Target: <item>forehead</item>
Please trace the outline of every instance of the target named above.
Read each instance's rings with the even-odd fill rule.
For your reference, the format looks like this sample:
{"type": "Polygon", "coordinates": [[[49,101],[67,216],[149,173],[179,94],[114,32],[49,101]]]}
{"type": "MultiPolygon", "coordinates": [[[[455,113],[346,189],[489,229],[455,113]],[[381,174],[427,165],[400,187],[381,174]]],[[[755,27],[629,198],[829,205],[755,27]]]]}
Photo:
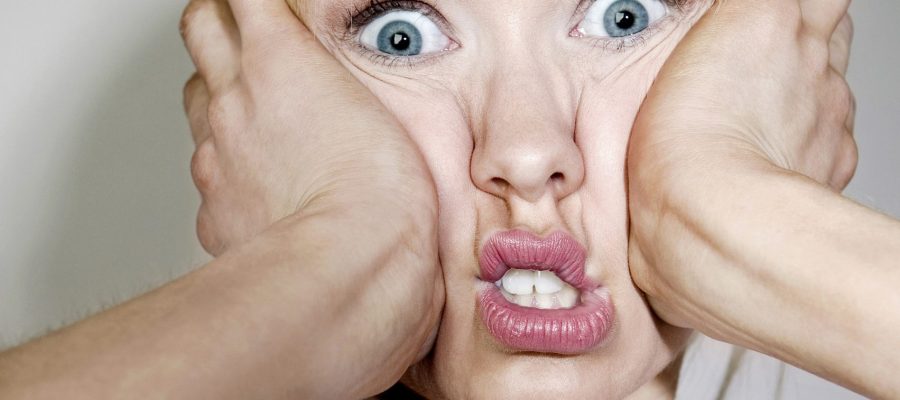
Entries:
{"type": "MultiPolygon", "coordinates": [[[[411,8],[418,3],[425,3],[432,7],[449,19],[471,19],[483,28],[487,25],[499,25],[512,26],[570,17],[580,7],[584,7],[598,0],[423,0],[284,0],[308,27],[333,27],[346,20],[350,16],[375,4],[395,8],[411,8]]],[[[681,11],[687,11],[694,8],[698,5],[710,3],[714,0],[633,0],[640,2],[659,2],[681,11]]]]}

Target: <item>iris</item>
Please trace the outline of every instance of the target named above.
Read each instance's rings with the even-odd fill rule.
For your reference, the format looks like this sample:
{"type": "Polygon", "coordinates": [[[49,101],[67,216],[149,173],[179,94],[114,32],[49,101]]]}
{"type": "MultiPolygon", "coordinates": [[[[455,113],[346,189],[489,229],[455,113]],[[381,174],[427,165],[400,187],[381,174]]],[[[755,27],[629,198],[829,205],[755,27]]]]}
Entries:
{"type": "Polygon", "coordinates": [[[632,35],[642,31],[648,27],[650,23],[650,16],[647,10],[639,1],[633,0],[618,0],[609,6],[605,12],[603,20],[606,32],[612,37],[620,37],[632,35]]]}
{"type": "Polygon", "coordinates": [[[400,20],[396,20],[387,24],[378,32],[377,39],[377,44],[378,50],[384,53],[397,56],[414,56],[420,54],[423,46],[423,38],[421,32],[412,24],[408,22],[400,20]]]}

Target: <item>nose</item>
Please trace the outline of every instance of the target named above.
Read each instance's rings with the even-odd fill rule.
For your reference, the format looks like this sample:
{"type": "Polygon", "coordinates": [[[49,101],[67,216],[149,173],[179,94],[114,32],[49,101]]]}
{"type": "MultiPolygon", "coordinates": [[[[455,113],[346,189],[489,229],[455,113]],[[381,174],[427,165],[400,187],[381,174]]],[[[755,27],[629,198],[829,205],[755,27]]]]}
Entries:
{"type": "Polygon", "coordinates": [[[543,79],[541,71],[529,74],[519,71],[498,76],[491,80],[484,99],[482,119],[474,131],[474,146],[471,164],[471,176],[476,186],[482,190],[508,200],[513,195],[534,204],[549,194],[557,201],[577,190],[583,182],[584,168],[582,154],[575,141],[575,107],[568,107],[559,92],[559,86],[553,87],[553,78],[543,79]]]}

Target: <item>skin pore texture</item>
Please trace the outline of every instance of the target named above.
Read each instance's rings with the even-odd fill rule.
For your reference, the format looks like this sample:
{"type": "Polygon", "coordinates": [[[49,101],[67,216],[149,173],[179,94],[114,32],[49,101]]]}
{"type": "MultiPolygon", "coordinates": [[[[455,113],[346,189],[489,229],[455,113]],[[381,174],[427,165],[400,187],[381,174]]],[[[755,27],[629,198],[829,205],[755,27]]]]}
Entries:
{"type": "Polygon", "coordinates": [[[416,60],[386,59],[359,45],[352,15],[369,6],[366,2],[308,0],[292,7],[329,51],[396,116],[421,151],[434,179],[439,199],[440,260],[446,287],[446,302],[433,352],[409,370],[402,382],[430,398],[608,398],[673,396],[677,365],[663,373],[684,347],[690,331],[673,327],[657,319],[630,278],[627,260],[628,219],[625,174],[625,154],[633,121],[654,78],[675,45],[711,4],[702,1],[679,5],[663,4],[668,15],[655,21],[642,34],[622,39],[582,37],[571,34],[583,19],[591,2],[577,3],[449,0],[436,3],[429,15],[452,42],[448,50],[416,60]],[[515,229],[545,236],[558,230],[572,235],[587,251],[586,274],[608,290],[616,311],[614,330],[603,344],[586,353],[568,356],[519,352],[499,345],[487,331],[478,314],[478,258],[482,245],[492,233],[515,229]]]}
{"type": "MultiPolygon", "coordinates": [[[[159,289],[38,340],[0,354],[0,398],[128,398],[148,393],[167,398],[364,398],[380,393],[401,379],[431,398],[671,398],[680,352],[689,329],[772,355],[874,398],[897,398],[897,304],[900,224],[839,196],[855,167],[852,100],[845,79],[851,33],[846,1],[735,0],[723,4],[694,23],[708,4],[674,8],[646,0],[647,12],[595,14],[594,6],[634,7],[632,0],[543,4],[440,2],[430,8],[419,2],[350,3],[319,1],[293,5],[302,25],[283,0],[191,0],[182,19],[182,34],[198,72],[185,86],[185,105],[196,149],[190,169],[203,201],[198,214],[198,236],[216,260],[159,289]],[[537,343],[487,331],[478,315],[479,294],[506,268],[496,261],[521,267],[552,267],[573,286],[605,292],[602,343],[574,356],[516,352],[502,341],[582,351],[579,343],[537,343]],[[378,24],[386,8],[399,9],[433,41],[420,41],[394,30],[375,44],[405,52],[427,50],[429,57],[398,59],[372,53],[368,26],[378,24]],[[586,264],[527,265],[552,237],[566,244],[571,259],[586,258],[586,264]],[[596,39],[599,28],[585,21],[629,28],[628,39],[596,39]],[[533,253],[520,257],[502,238],[531,240],[533,253]],[[494,268],[494,276],[478,269],[478,255],[494,268]],[[643,34],[631,31],[638,22],[649,22],[643,34]]],[[[550,317],[573,310],[530,310],[523,313],[550,317]]]]}

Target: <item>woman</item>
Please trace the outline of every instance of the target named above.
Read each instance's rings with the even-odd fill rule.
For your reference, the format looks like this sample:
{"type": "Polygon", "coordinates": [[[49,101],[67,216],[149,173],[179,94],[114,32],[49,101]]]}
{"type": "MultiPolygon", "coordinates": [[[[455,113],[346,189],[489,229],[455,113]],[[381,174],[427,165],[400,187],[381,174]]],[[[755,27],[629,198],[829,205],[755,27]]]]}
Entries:
{"type": "MultiPolygon", "coordinates": [[[[465,3],[314,1],[290,5],[325,48],[379,99],[404,127],[424,157],[439,196],[439,252],[446,298],[433,352],[407,372],[403,382],[429,398],[503,398],[510,397],[621,398],[634,393],[672,393],[678,367],[667,370],[683,348],[689,333],[657,319],[630,277],[628,266],[628,212],[626,200],[625,155],[633,121],[659,69],[683,36],[710,6],[710,2],[616,1],[602,0],[569,4],[493,2],[465,3]]],[[[224,196],[206,195],[210,202],[201,210],[200,231],[209,239],[247,234],[218,224],[241,213],[215,207],[224,196]]],[[[843,170],[834,185],[843,187],[849,177],[843,170]]],[[[216,64],[236,63],[224,56],[216,64]]],[[[206,246],[215,254],[222,247],[206,246]]],[[[229,245],[241,239],[224,239],[229,245]]],[[[260,230],[267,222],[252,225],[260,230]]]]}
{"type": "MultiPolygon", "coordinates": [[[[187,106],[198,147],[191,169],[205,201],[197,220],[201,242],[217,259],[208,266],[144,298],[70,329],[62,340],[37,342],[7,358],[25,364],[54,349],[73,348],[44,375],[58,378],[30,393],[44,393],[98,376],[119,385],[98,386],[114,393],[165,388],[168,395],[218,398],[359,397],[376,394],[399,379],[427,397],[442,398],[635,398],[673,395],[678,358],[691,328],[777,355],[873,396],[888,397],[896,388],[883,378],[894,360],[869,351],[836,363],[834,354],[857,349],[850,337],[879,327],[852,330],[841,325],[820,333],[829,345],[805,344],[790,315],[825,316],[829,302],[808,302],[803,288],[769,298],[752,274],[736,274],[728,262],[705,263],[702,274],[689,268],[697,258],[714,256],[718,238],[733,239],[731,230],[709,238],[706,229],[726,213],[719,206],[735,200],[705,189],[735,178],[753,188],[781,180],[774,172],[762,179],[745,171],[794,170],[841,189],[855,166],[847,119],[850,108],[843,78],[850,35],[838,28],[847,4],[758,0],[726,3],[717,14],[706,14],[711,2],[632,0],[561,3],[396,1],[368,3],[315,0],[290,4],[305,26],[279,1],[231,1],[194,1],[185,14],[185,38],[199,73],[186,87],[187,106]],[[95,333],[106,340],[103,352],[78,351],[75,340],[95,333]],[[765,306],[765,312],[749,309],[735,288],[765,306]],[[765,301],[797,298],[783,314],[765,301]],[[763,86],[732,79],[737,76],[777,83],[763,86]],[[728,47],[756,34],[769,40],[728,47]],[[707,224],[677,225],[699,214],[707,224]],[[628,176],[626,187],[626,151],[632,130],[628,176]],[[66,365],[94,365],[73,373],[66,365]],[[695,23],[684,45],[669,55],[695,23]],[[765,59],[784,60],[773,68],[765,59]],[[100,368],[104,359],[118,368],[100,368]]],[[[885,343],[896,328],[861,337],[885,343]]],[[[754,236],[744,234],[750,253],[758,253],[754,236]]],[[[818,196],[820,188],[795,184],[818,196]]],[[[858,317],[851,308],[831,312],[858,317]]]]}
{"type": "MultiPolygon", "coordinates": [[[[664,372],[682,349],[689,334],[655,318],[630,278],[627,261],[628,225],[624,163],[631,124],[655,75],[676,44],[711,4],[704,2],[677,4],[651,0],[584,2],[580,4],[481,2],[476,7],[462,2],[429,3],[412,1],[363,3],[344,1],[309,1],[297,13],[330,53],[372,92],[401,123],[425,159],[439,195],[439,252],[446,297],[433,353],[409,371],[404,382],[429,398],[504,398],[509,397],[620,398],[637,391],[657,392],[672,391],[677,368],[664,372]]],[[[239,213],[210,205],[201,211],[201,235],[211,229],[219,235],[234,232],[216,224],[239,213]]],[[[203,240],[216,255],[220,241],[203,240]]]]}

